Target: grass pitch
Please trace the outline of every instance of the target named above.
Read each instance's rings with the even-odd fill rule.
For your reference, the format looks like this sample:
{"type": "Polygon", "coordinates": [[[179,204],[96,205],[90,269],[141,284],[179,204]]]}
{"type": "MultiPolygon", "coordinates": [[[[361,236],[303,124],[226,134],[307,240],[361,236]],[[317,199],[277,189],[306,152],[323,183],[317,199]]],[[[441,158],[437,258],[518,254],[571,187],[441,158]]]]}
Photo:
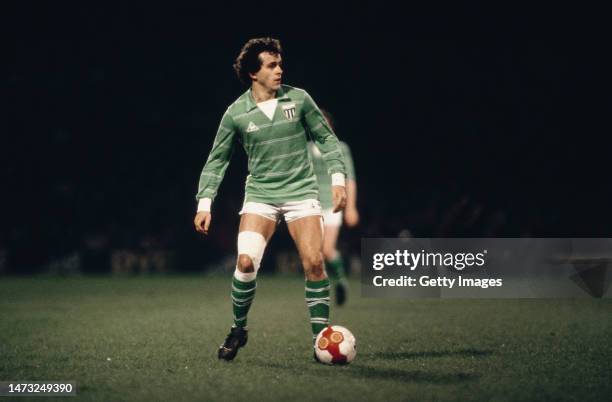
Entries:
{"type": "Polygon", "coordinates": [[[215,353],[231,325],[230,277],[196,276],[191,277],[104,278],[1,278],[0,285],[0,380],[77,380],[79,397],[65,400],[197,400],[226,401],[257,400],[324,401],[339,400],[362,401],[392,400],[447,401],[494,400],[498,401],[549,400],[602,401],[612,396],[612,300],[388,300],[359,298],[359,283],[353,282],[348,306],[332,309],[332,322],[349,327],[357,337],[358,355],[354,363],[344,367],[327,367],[313,362],[308,317],[303,294],[303,281],[298,277],[261,277],[249,319],[250,341],[232,363],[218,361],[215,353]]]}

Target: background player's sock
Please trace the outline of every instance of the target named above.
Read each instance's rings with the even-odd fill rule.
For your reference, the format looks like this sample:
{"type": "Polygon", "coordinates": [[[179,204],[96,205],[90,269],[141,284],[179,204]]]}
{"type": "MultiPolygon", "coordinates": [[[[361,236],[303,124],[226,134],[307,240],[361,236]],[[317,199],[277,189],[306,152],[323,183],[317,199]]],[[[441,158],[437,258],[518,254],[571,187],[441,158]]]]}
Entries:
{"type": "Polygon", "coordinates": [[[246,328],[247,324],[247,315],[255,295],[256,285],[256,280],[254,279],[246,282],[239,279],[234,276],[232,280],[232,290],[231,295],[233,308],[234,322],[234,326],[246,328]]]}
{"type": "Polygon", "coordinates": [[[346,276],[343,259],[340,253],[337,253],[335,258],[326,262],[326,267],[332,279],[336,280],[345,286],[347,285],[346,276]]]}
{"type": "Polygon", "coordinates": [[[306,280],[305,289],[306,301],[310,314],[310,319],[313,335],[314,337],[329,324],[329,293],[330,295],[329,279],[328,278],[318,281],[312,281],[306,280]]]}

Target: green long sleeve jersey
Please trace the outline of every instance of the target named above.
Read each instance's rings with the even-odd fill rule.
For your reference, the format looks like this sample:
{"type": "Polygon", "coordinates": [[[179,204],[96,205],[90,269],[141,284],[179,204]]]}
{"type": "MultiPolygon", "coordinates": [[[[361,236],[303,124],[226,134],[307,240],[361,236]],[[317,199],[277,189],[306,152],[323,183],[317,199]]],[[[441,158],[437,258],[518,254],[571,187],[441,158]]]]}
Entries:
{"type": "Polygon", "coordinates": [[[318,187],[313,165],[308,153],[307,140],[310,135],[319,149],[328,169],[328,174],[339,173],[346,175],[342,151],[338,140],[320,110],[307,92],[301,89],[283,85],[277,92],[278,103],[271,120],[257,106],[249,89],[230,105],[223,116],[210,153],[200,176],[198,192],[195,199],[209,198],[214,200],[230,160],[235,141],[241,142],[247,156],[249,174],[246,180],[245,191],[245,201],[251,201],[267,203],[279,203],[319,197],[318,187]]]}

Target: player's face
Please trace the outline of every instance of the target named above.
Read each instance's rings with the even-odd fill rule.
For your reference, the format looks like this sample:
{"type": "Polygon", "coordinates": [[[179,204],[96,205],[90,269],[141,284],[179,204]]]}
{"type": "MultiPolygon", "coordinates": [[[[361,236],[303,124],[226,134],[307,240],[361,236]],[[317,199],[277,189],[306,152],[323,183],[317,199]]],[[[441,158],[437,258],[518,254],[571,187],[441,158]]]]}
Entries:
{"type": "Polygon", "coordinates": [[[282,59],[280,54],[274,54],[267,52],[262,52],[259,56],[261,63],[261,69],[255,73],[251,73],[251,78],[266,89],[271,90],[277,90],[281,85],[281,80],[283,71],[281,67],[282,65],[282,59]]]}

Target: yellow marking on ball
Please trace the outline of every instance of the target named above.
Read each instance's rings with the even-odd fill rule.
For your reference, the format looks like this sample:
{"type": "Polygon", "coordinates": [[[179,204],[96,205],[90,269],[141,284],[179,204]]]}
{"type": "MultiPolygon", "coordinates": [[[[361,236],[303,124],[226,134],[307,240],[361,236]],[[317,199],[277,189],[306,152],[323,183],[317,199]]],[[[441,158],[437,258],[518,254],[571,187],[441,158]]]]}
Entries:
{"type": "Polygon", "coordinates": [[[334,343],[338,344],[341,343],[344,339],[342,333],[338,332],[333,332],[330,336],[330,340],[334,343]]]}

